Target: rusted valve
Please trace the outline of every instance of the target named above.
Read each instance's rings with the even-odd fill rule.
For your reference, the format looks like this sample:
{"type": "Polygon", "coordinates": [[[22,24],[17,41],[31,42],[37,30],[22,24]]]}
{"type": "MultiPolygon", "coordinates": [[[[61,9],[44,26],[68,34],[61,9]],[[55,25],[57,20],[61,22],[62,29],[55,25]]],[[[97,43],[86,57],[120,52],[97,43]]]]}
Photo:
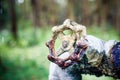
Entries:
{"type": "Polygon", "coordinates": [[[80,37],[83,37],[85,40],[86,32],[86,27],[82,25],[78,24],[75,22],[69,19],[66,19],[63,23],[62,25],[56,26],[52,28],[53,35],[51,40],[48,42],[46,44],[49,49],[50,53],[48,56],[48,58],[51,62],[55,63],[60,66],[60,67],[65,68],[69,66],[75,61],[79,61],[79,58],[81,54],[79,53],[82,53],[87,47],[87,45],[85,44],[80,43],[80,41],[77,45],[75,44],[79,41],[80,37]],[[55,46],[55,42],[58,37],[59,37],[60,40],[61,38],[62,44],[62,45],[59,50],[60,51],[55,51],[54,44],[55,46]],[[59,58],[59,55],[65,52],[67,52],[71,55],[70,56],[64,59],[63,58],[59,58]],[[73,32],[72,33],[71,35],[65,35],[64,32],[65,30],[69,30],[73,32]],[[81,47],[81,51],[80,49],[81,47]]]}

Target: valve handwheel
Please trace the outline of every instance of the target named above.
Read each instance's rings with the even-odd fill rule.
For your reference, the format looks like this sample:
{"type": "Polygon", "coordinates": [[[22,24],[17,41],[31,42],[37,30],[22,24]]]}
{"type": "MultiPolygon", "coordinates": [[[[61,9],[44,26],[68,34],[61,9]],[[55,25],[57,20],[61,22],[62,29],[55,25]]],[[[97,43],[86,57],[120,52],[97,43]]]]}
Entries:
{"type": "Polygon", "coordinates": [[[85,38],[86,34],[86,27],[82,25],[76,23],[76,22],[69,20],[71,19],[66,19],[63,23],[62,25],[56,26],[52,28],[53,35],[51,40],[48,42],[46,44],[49,49],[50,53],[48,56],[48,58],[51,62],[55,63],[60,66],[60,67],[65,68],[69,66],[73,63],[74,60],[77,60],[78,57],[76,56],[80,56],[77,54],[79,53],[78,51],[76,55],[76,53],[74,43],[75,45],[78,40],[79,42],[80,36],[81,33],[81,37],[85,38]],[[59,51],[56,52],[54,47],[55,43],[55,42],[58,37],[62,42],[62,45],[59,50],[59,51]],[[60,59],[58,55],[64,53],[64,52],[68,52],[70,55],[69,57],[64,59],[61,58],[60,59]],[[66,30],[70,30],[72,33],[71,35],[67,35],[63,32],[66,30]]]}

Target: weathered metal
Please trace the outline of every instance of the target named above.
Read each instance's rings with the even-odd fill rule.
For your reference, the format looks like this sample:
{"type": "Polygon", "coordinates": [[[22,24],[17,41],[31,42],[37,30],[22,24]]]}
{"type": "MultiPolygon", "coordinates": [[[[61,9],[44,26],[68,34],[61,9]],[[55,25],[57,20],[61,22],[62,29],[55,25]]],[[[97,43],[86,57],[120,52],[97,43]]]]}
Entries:
{"type": "MultiPolygon", "coordinates": [[[[76,58],[75,57],[74,53],[75,55],[76,53],[74,51],[75,45],[73,45],[77,43],[76,42],[80,39],[80,35],[85,38],[86,34],[86,27],[82,25],[76,23],[76,22],[69,20],[71,19],[66,19],[63,23],[63,24],[58,26],[54,26],[52,29],[53,34],[52,39],[48,42],[46,44],[50,51],[50,55],[48,55],[48,59],[53,62],[59,65],[60,67],[65,68],[69,66],[73,63],[73,59],[72,62],[70,59],[76,58]],[[55,46],[55,42],[57,38],[58,36],[60,40],[61,38],[62,44],[62,45],[59,50],[60,51],[55,51],[54,44],[55,46]],[[58,55],[65,53],[63,52],[67,52],[71,54],[72,54],[72,55],[64,59],[62,58],[58,58],[58,55]],[[66,30],[71,30],[72,32],[72,34],[70,35],[65,35],[64,32],[66,30]]],[[[76,56],[78,56],[77,54],[76,56]]]]}
{"type": "MultiPolygon", "coordinates": [[[[76,75],[79,74],[90,74],[98,76],[107,75],[105,76],[110,76],[115,78],[119,78],[120,80],[120,42],[118,42],[114,40],[105,41],[93,36],[89,35],[86,34],[86,27],[68,19],[64,21],[62,25],[56,26],[52,28],[53,35],[51,40],[48,42],[46,44],[49,49],[50,53],[48,56],[48,59],[52,62],[56,64],[61,68],[61,72],[68,74],[67,72],[64,72],[64,70],[74,70],[74,66],[76,65],[77,66],[75,69],[75,70],[77,69],[76,75]],[[60,41],[61,39],[62,44],[59,50],[57,51],[56,52],[54,47],[55,43],[55,42],[58,37],[59,37],[60,41]],[[71,30],[73,34],[69,35],[65,35],[64,32],[66,30],[71,30]]],[[[72,74],[72,72],[68,73],[71,74],[72,74]]],[[[70,79],[73,80],[75,79],[70,79]]],[[[60,72],[59,74],[61,74],[60,72]]]]}

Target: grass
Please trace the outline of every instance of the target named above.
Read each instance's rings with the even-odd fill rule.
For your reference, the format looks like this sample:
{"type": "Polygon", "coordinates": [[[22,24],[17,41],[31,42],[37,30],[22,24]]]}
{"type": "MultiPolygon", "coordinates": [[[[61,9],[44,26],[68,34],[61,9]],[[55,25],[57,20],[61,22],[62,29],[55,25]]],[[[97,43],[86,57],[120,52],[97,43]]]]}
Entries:
{"type": "Polygon", "coordinates": [[[103,77],[97,77],[93,75],[82,75],[83,78],[81,79],[86,80],[116,80],[111,77],[101,76],[103,77]]]}
{"type": "Polygon", "coordinates": [[[49,39],[51,35],[49,31],[48,33],[49,30],[43,29],[37,29],[36,33],[37,32],[38,34],[36,36],[37,40],[34,39],[33,31],[32,33],[33,28],[28,28],[24,31],[25,33],[20,32],[20,34],[19,41],[15,41],[10,37],[11,38],[7,38],[10,36],[9,33],[7,33],[4,35],[2,35],[2,32],[0,37],[4,37],[4,40],[0,39],[1,40],[0,45],[0,64],[2,64],[2,66],[0,66],[0,80],[46,80],[48,79],[49,61],[47,60],[47,56],[49,52],[48,51],[47,47],[45,46],[45,42],[49,39]],[[5,40],[8,39],[10,40],[5,40]],[[38,41],[40,42],[37,42],[38,41]]]}
{"type": "MultiPolygon", "coordinates": [[[[52,34],[50,28],[48,28],[34,29],[33,27],[29,27],[25,28],[24,29],[20,27],[18,33],[19,31],[19,39],[17,42],[12,39],[10,34],[9,31],[4,32],[4,35],[2,31],[0,35],[0,64],[2,64],[2,66],[0,66],[0,80],[48,80],[49,64],[50,63],[47,59],[48,51],[47,47],[45,45],[45,41],[46,43],[49,39],[50,40],[52,34]]],[[[103,32],[101,28],[88,28],[88,33],[92,35],[94,35],[100,38],[105,40],[114,39],[118,40],[118,37],[115,31],[112,29],[107,30],[107,32],[103,32]]],[[[115,80],[112,78],[108,77],[104,77],[104,76],[99,78],[94,76],[87,75],[83,75],[83,80],[115,80]]],[[[31,24],[26,22],[27,26],[30,26],[31,24]]],[[[23,27],[25,26],[24,24],[23,27]]]]}

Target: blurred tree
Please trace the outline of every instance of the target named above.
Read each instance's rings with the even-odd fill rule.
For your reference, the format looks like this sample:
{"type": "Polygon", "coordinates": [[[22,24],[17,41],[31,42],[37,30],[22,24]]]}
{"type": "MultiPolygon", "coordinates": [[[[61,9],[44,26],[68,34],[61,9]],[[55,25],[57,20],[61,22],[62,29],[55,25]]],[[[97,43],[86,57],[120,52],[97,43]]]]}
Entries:
{"type": "Polygon", "coordinates": [[[6,26],[6,25],[9,20],[9,14],[8,9],[9,9],[7,0],[0,0],[0,28],[1,30],[7,27],[6,26]]]}
{"type": "Polygon", "coordinates": [[[94,3],[95,7],[94,5],[94,9],[92,13],[93,17],[93,23],[91,24],[94,24],[96,26],[100,25],[105,31],[106,22],[107,24],[107,19],[109,8],[109,4],[108,0],[95,0],[94,3]]]}
{"type": "Polygon", "coordinates": [[[90,5],[89,0],[68,0],[68,7],[67,5],[68,9],[68,17],[81,23],[85,25],[90,26],[90,14],[91,16],[90,5]]]}
{"type": "Polygon", "coordinates": [[[11,23],[11,31],[14,38],[15,39],[17,39],[17,16],[16,18],[17,14],[16,16],[15,4],[15,0],[8,0],[9,2],[10,15],[11,21],[10,19],[11,23]]]}
{"type": "Polygon", "coordinates": [[[116,16],[116,26],[118,33],[120,39],[120,0],[116,0],[116,5],[117,9],[116,16]]]}
{"type": "Polygon", "coordinates": [[[94,25],[94,27],[98,26],[99,24],[99,16],[100,18],[99,14],[100,16],[99,12],[100,14],[99,7],[100,9],[100,4],[101,0],[95,0],[93,3],[93,9],[92,13],[93,19],[92,25],[94,25]]]}
{"type": "Polygon", "coordinates": [[[35,26],[42,26],[52,24],[56,24],[57,23],[58,15],[57,17],[58,11],[58,6],[56,2],[54,1],[56,0],[43,0],[45,1],[37,0],[31,0],[31,2],[33,13],[33,19],[35,26]]]}
{"type": "Polygon", "coordinates": [[[75,13],[74,8],[74,1],[72,0],[68,0],[67,9],[68,7],[67,12],[67,17],[73,20],[75,20],[75,18],[74,11],[75,13]]]}
{"type": "Polygon", "coordinates": [[[86,25],[86,26],[90,26],[90,20],[91,12],[91,8],[90,1],[88,0],[81,0],[81,4],[82,14],[82,23],[86,25]]]}
{"type": "Polygon", "coordinates": [[[33,17],[34,25],[38,27],[40,27],[40,23],[41,25],[40,20],[40,13],[39,6],[43,6],[40,4],[42,1],[36,0],[31,0],[31,4],[33,13],[33,17]]]}

